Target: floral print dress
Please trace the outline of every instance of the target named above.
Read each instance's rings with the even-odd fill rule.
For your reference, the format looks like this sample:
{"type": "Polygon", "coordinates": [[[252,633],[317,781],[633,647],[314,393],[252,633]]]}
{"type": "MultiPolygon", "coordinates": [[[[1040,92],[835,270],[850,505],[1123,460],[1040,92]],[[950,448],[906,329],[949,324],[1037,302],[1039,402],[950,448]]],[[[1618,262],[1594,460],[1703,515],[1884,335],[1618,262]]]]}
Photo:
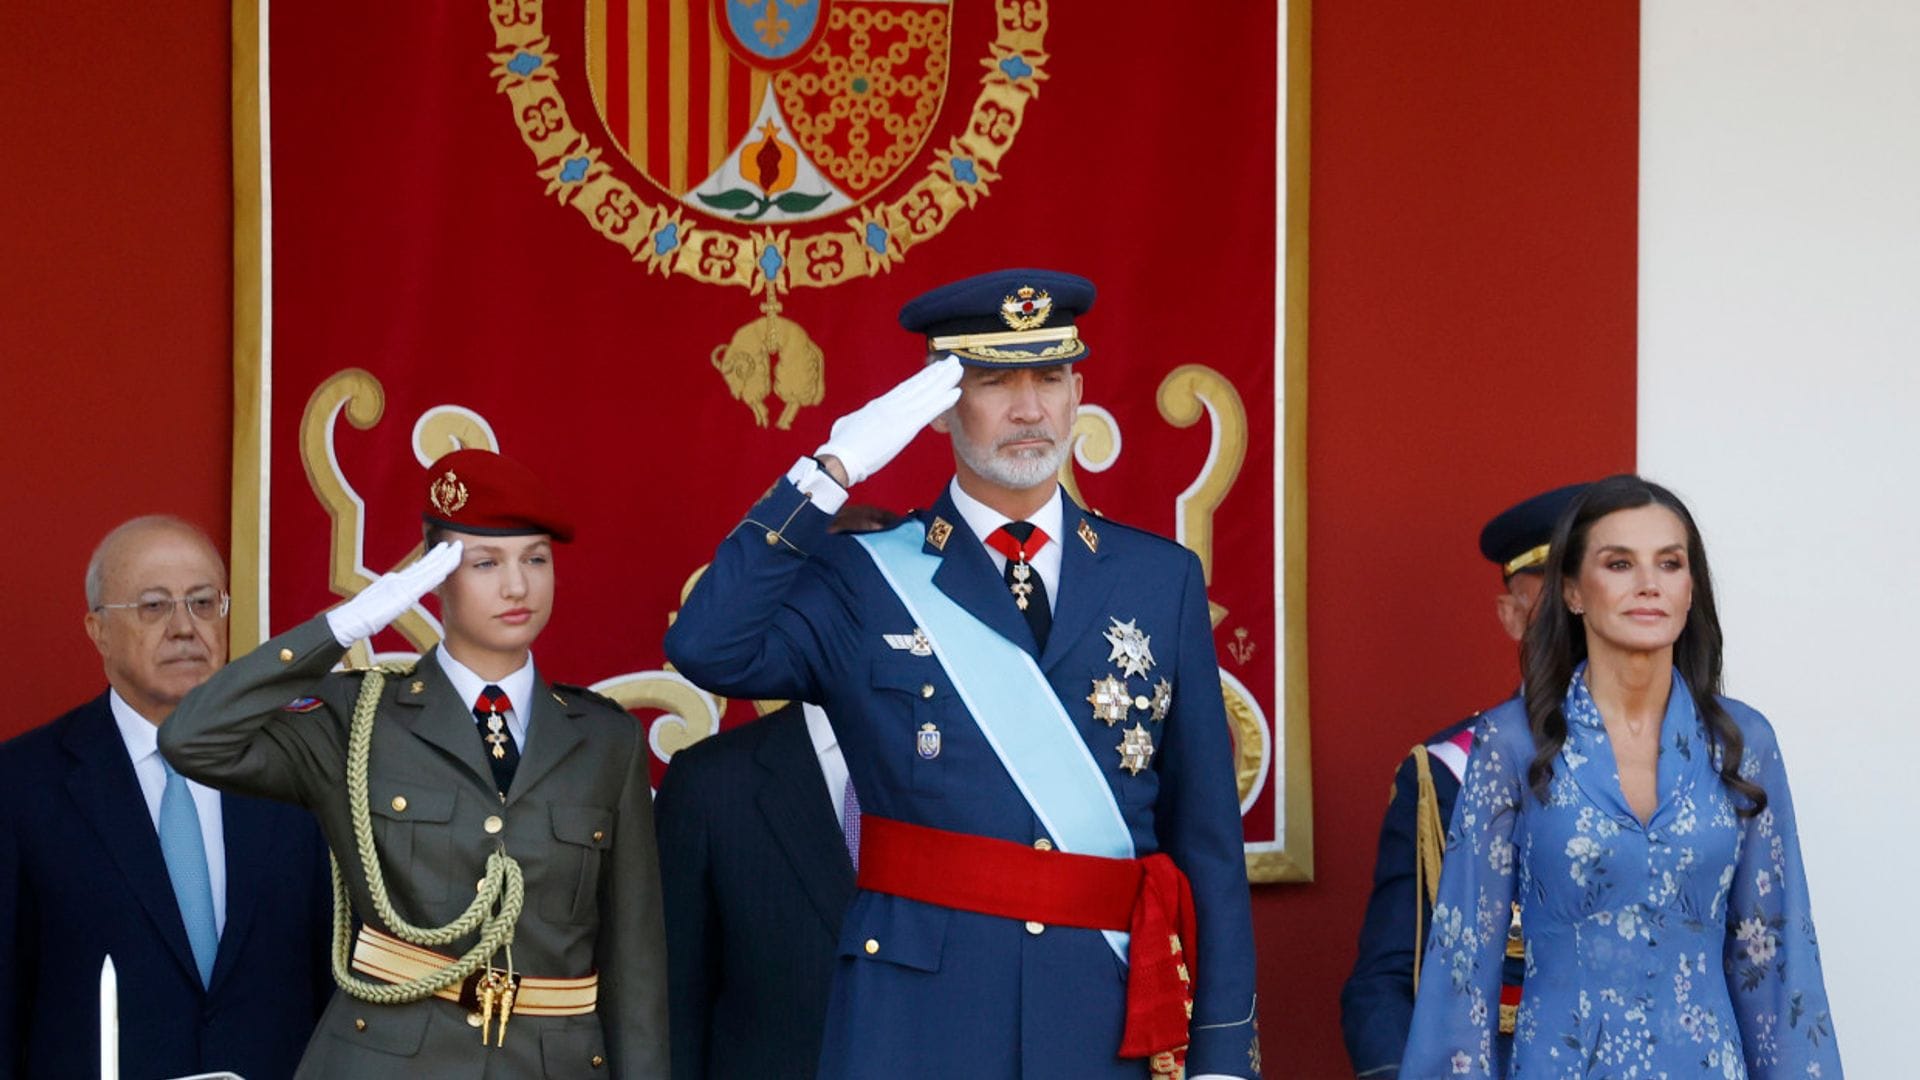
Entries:
{"type": "Polygon", "coordinates": [[[1510,908],[1519,903],[1526,942],[1525,979],[1508,1076],[1529,1078],[1840,1077],[1842,1073],[1825,991],[1787,781],[1774,732],[1764,716],[1735,700],[1720,698],[1746,739],[1740,775],[1761,785],[1770,800],[1764,813],[1744,819],[1720,779],[1705,726],[1677,672],[1660,732],[1656,810],[1643,826],[1624,797],[1604,724],[1586,685],[1582,664],[1565,697],[1568,736],[1556,759],[1546,803],[1531,795],[1525,774],[1536,750],[1522,701],[1509,702],[1484,715],[1455,810],[1401,1077],[1491,1076],[1499,1066],[1493,1045],[1510,908]]]}

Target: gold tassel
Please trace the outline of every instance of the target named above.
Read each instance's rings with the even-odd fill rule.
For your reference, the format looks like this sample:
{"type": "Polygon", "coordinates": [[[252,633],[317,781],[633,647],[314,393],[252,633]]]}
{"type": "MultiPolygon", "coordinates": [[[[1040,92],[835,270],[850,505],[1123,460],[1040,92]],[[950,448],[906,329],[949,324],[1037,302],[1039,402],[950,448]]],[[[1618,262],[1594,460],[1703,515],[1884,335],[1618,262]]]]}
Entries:
{"type": "Polygon", "coordinates": [[[1445,823],[1441,821],[1428,752],[1424,745],[1413,747],[1412,754],[1417,775],[1416,832],[1415,843],[1416,873],[1414,965],[1413,971],[1414,989],[1418,990],[1423,953],[1425,915],[1437,900],[1443,857],[1445,823]]]}

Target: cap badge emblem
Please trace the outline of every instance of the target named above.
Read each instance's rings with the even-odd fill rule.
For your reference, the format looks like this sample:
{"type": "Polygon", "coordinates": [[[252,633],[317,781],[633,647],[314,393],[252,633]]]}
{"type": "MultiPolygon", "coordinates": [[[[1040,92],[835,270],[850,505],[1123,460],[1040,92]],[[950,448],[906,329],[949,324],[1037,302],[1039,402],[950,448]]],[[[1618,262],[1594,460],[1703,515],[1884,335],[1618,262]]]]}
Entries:
{"type": "Polygon", "coordinates": [[[1048,293],[1028,286],[1018,288],[1015,293],[1004,298],[1001,307],[1001,318],[1011,328],[1018,331],[1032,330],[1046,325],[1051,313],[1052,302],[1048,293]]]}
{"type": "Polygon", "coordinates": [[[452,470],[448,470],[430,485],[429,498],[432,505],[442,516],[451,517],[466,505],[468,497],[467,489],[452,470]]]}

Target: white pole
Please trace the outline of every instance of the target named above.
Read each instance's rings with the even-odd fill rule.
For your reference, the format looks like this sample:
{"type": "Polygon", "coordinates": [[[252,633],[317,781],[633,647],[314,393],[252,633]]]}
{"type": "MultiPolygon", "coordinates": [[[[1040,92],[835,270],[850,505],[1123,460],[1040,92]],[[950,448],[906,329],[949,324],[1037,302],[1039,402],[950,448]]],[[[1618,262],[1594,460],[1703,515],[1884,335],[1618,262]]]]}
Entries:
{"type": "Polygon", "coordinates": [[[119,1080],[119,1061],[117,995],[117,975],[110,954],[105,959],[101,970],[99,996],[100,1014],[100,1080],[119,1080]]]}

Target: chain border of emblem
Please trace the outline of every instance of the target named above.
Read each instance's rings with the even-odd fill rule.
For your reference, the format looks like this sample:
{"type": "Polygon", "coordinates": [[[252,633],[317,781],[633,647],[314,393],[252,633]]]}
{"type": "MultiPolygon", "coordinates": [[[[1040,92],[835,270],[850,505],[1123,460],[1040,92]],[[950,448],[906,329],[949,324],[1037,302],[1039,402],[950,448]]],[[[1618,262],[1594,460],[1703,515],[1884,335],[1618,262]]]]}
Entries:
{"type": "Polygon", "coordinates": [[[1038,96],[1049,58],[1043,47],[1050,16],[1046,0],[995,0],[997,34],[979,65],[987,70],[962,133],[937,150],[919,179],[895,199],[876,205],[872,199],[856,202],[838,227],[794,235],[806,222],[784,222],[747,229],[732,228],[668,196],[650,199],[620,177],[603,158],[604,148],[573,124],[556,78],[557,54],[544,28],[544,0],[488,0],[497,51],[489,53],[499,93],[505,95],[547,195],[579,212],[599,234],[627,250],[634,261],[664,276],[682,274],[706,284],[743,286],[753,295],[833,285],[890,271],[912,247],[944,230],[958,212],[974,206],[1000,177],[999,166],[1021,128],[1027,103],[1038,96]]]}

